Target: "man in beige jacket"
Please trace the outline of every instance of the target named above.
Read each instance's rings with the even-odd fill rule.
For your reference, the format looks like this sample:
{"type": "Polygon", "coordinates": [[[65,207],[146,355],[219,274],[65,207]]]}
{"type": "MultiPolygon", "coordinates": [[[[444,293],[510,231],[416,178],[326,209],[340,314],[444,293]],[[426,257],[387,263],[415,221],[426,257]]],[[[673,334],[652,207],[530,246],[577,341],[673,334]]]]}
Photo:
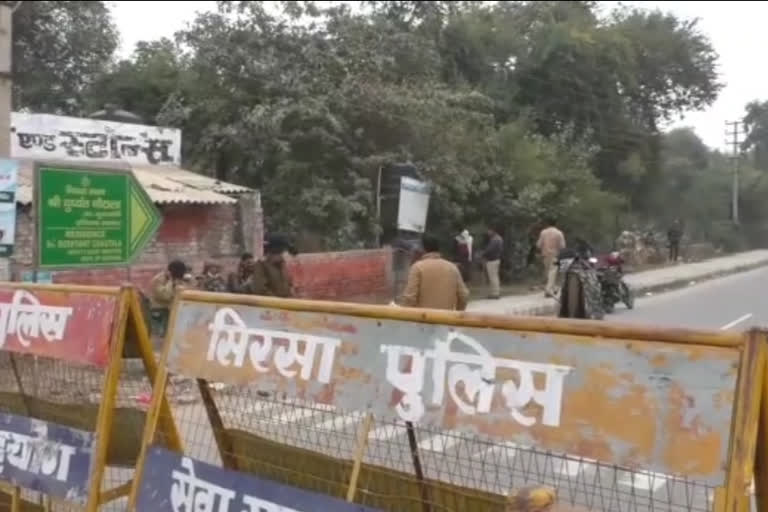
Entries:
{"type": "Polygon", "coordinates": [[[456,265],[442,258],[439,251],[439,239],[425,233],[422,242],[425,253],[418,261],[411,266],[406,287],[400,301],[401,306],[423,308],[453,310],[465,310],[468,300],[469,292],[456,265]]]}
{"type": "Polygon", "coordinates": [[[545,296],[554,296],[556,293],[556,282],[558,270],[555,264],[560,251],[566,247],[565,239],[563,234],[556,226],[556,221],[553,219],[547,219],[546,226],[541,232],[537,243],[537,247],[542,257],[544,267],[545,281],[545,296]]]}

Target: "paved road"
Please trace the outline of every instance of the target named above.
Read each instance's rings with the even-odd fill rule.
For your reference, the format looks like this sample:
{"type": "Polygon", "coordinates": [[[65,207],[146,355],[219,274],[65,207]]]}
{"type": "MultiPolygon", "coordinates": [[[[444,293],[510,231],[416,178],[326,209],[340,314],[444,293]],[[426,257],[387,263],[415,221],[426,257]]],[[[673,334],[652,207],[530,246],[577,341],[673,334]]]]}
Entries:
{"type": "Polygon", "coordinates": [[[639,298],[634,310],[626,311],[619,307],[614,315],[609,316],[606,320],[611,321],[708,329],[722,329],[741,330],[754,326],[768,326],[768,268],[762,268],[753,271],[695,284],[682,289],[662,294],[639,298]]]}
{"type": "MultiPolygon", "coordinates": [[[[590,510],[620,512],[668,511],[681,512],[705,511],[711,507],[711,490],[667,475],[629,473],[588,460],[538,452],[528,447],[511,444],[502,445],[490,441],[442,432],[417,429],[421,460],[426,477],[501,494],[533,482],[557,486],[561,501],[576,503],[590,510]]],[[[768,325],[763,283],[768,283],[768,268],[698,284],[670,293],[639,298],[633,311],[619,310],[605,320],[636,323],[718,329],[742,329],[755,325],[768,325]]],[[[217,399],[225,422],[229,428],[240,428],[277,441],[322,452],[338,458],[353,458],[357,430],[362,426],[363,415],[358,412],[343,413],[330,408],[307,404],[303,408],[256,400],[254,390],[239,390],[252,396],[252,400],[235,399],[228,392],[218,393],[217,399]]],[[[405,426],[401,423],[380,424],[370,432],[366,462],[413,474],[405,426]]],[[[177,416],[191,456],[214,463],[219,462],[201,405],[177,407],[177,416]]]]}

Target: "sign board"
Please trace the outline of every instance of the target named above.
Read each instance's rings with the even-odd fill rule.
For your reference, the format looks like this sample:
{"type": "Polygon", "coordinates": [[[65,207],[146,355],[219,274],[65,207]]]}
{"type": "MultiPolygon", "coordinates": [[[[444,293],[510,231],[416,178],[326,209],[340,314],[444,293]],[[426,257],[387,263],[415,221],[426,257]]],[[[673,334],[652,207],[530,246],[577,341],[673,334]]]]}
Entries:
{"type": "Polygon", "coordinates": [[[321,311],[303,311],[298,303],[285,310],[239,304],[234,298],[219,305],[205,301],[203,292],[185,292],[177,305],[174,325],[170,326],[167,366],[172,373],[239,385],[258,381],[260,393],[327,404],[341,411],[370,411],[378,418],[392,417],[428,426],[470,432],[547,451],[592,459],[621,467],[642,468],[666,474],[682,474],[695,481],[721,486],[727,468],[740,350],[691,344],[672,345],[648,341],[595,338],[419,322],[417,313],[407,320],[368,311],[358,316],[321,311]]]}
{"type": "Polygon", "coordinates": [[[88,494],[94,438],[92,433],[67,427],[31,418],[0,412],[0,479],[11,484],[42,492],[51,496],[78,503],[84,503],[88,494]]]}
{"type": "Polygon", "coordinates": [[[131,171],[95,169],[37,164],[35,168],[36,177],[37,241],[37,257],[39,268],[66,268],[125,265],[130,263],[143,249],[159,227],[161,216],[144,190],[131,171]]]}
{"type": "Polygon", "coordinates": [[[314,512],[318,511],[351,512],[376,512],[371,508],[346,502],[339,499],[289,486],[235,471],[225,469],[174,453],[154,445],[149,448],[140,485],[136,509],[145,512],[164,512],[170,510],[188,511],[211,510],[253,512],[314,512]]]}
{"type": "Polygon", "coordinates": [[[16,191],[18,183],[18,161],[7,159],[0,159],[0,257],[5,258],[10,257],[13,251],[15,240],[16,214],[16,191]]]}
{"type": "Polygon", "coordinates": [[[109,354],[109,341],[117,303],[117,296],[69,292],[7,288],[0,286],[0,350],[49,357],[75,363],[106,367],[109,354]]]}
{"type": "Polygon", "coordinates": [[[16,158],[55,160],[92,160],[96,162],[125,162],[135,165],[181,165],[181,131],[177,129],[53,115],[12,112],[11,117],[11,157],[16,158]]]}
{"type": "Polygon", "coordinates": [[[429,185],[423,182],[407,177],[401,177],[398,211],[398,229],[422,233],[424,232],[426,224],[430,195],[429,185]]]}

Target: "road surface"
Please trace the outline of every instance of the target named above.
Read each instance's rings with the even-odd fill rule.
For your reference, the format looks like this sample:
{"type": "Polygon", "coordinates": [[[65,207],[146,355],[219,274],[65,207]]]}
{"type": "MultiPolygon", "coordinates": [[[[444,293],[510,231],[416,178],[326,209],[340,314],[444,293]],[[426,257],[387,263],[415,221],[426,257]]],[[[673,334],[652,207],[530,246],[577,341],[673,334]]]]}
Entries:
{"type": "Polygon", "coordinates": [[[643,297],[638,300],[635,309],[631,311],[623,310],[620,305],[615,314],[608,317],[609,321],[697,328],[704,329],[742,330],[755,326],[768,326],[768,268],[762,268],[748,272],[692,285],[682,289],[648,297],[643,297]]]}
{"type": "MultiPolygon", "coordinates": [[[[630,473],[588,460],[538,452],[531,448],[510,443],[503,445],[488,440],[417,428],[416,433],[422,464],[426,477],[501,494],[532,483],[553,485],[558,488],[560,500],[580,505],[588,509],[616,512],[668,511],[681,512],[705,511],[711,509],[712,489],[666,475],[630,473]]],[[[627,311],[620,308],[605,321],[697,328],[742,330],[755,325],[768,325],[764,285],[768,280],[768,268],[697,284],[669,293],[637,298],[635,310],[627,311]]],[[[274,440],[344,459],[353,459],[356,437],[365,416],[359,412],[340,412],[328,407],[309,406],[299,407],[258,400],[254,389],[241,390],[237,399],[228,391],[217,393],[217,401],[227,427],[243,429],[274,440]]],[[[365,462],[414,474],[404,423],[378,423],[368,436],[369,443],[365,462]]],[[[177,414],[190,456],[214,463],[220,462],[201,405],[177,406],[177,414]]]]}

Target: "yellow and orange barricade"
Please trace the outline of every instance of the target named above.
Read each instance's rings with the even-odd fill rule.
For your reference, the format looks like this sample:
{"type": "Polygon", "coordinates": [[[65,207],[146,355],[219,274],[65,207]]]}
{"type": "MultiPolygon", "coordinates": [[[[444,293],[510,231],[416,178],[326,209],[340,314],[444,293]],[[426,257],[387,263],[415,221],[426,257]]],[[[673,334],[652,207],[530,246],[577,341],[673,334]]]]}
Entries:
{"type": "MultiPolygon", "coordinates": [[[[141,445],[141,432],[145,422],[146,408],[157,366],[137,293],[131,288],[0,283],[0,479],[3,491],[0,495],[0,510],[19,511],[99,510],[102,504],[125,502],[141,445]],[[124,359],[137,357],[143,363],[141,371],[123,372],[124,359]]],[[[162,426],[171,443],[177,437],[174,426],[170,423],[162,426]]]]}
{"type": "MultiPolygon", "coordinates": [[[[768,419],[764,401],[766,338],[762,332],[739,334],[616,326],[604,323],[532,318],[515,318],[373,306],[288,300],[187,291],[175,300],[128,509],[143,512],[167,511],[379,510],[396,512],[607,511],[748,511],[759,426],[768,419]],[[197,389],[185,404],[174,405],[171,419],[163,398],[193,383],[197,389]],[[162,427],[175,421],[180,430],[182,450],[176,450],[162,427]]],[[[758,464],[757,489],[767,489],[766,473],[758,464]]],[[[765,511],[765,496],[757,496],[765,511]]]]}

